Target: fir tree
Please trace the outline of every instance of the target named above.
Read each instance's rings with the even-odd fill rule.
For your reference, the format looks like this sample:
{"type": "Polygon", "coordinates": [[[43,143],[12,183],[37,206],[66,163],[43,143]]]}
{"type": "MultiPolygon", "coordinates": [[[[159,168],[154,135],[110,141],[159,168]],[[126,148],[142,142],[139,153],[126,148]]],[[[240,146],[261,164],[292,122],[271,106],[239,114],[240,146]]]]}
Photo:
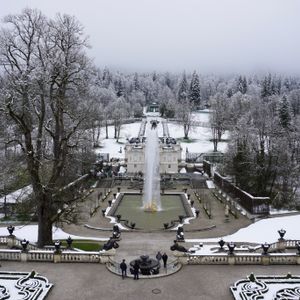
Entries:
{"type": "Polygon", "coordinates": [[[120,97],[125,95],[125,89],[121,78],[119,78],[115,83],[115,89],[117,97],[120,97]]]}
{"type": "Polygon", "coordinates": [[[201,96],[200,93],[200,87],[198,74],[194,71],[193,75],[192,76],[191,84],[190,85],[189,98],[191,102],[195,107],[199,107],[200,105],[201,96]]]}
{"type": "Polygon", "coordinates": [[[179,87],[178,96],[178,100],[181,102],[185,101],[187,99],[188,93],[188,86],[186,76],[186,75],[184,72],[182,80],[179,87]]]}
{"type": "Polygon", "coordinates": [[[269,75],[265,77],[262,83],[261,97],[263,98],[268,97],[272,95],[272,77],[270,73],[269,75]]]}
{"type": "Polygon", "coordinates": [[[248,86],[246,77],[239,76],[237,86],[237,90],[243,94],[246,94],[248,89],[248,86]]]}
{"type": "Polygon", "coordinates": [[[289,128],[291,120],[290,110],[290,106],[288,101],[286,97],[287,96],[283,96],[281,101],[280,104],[279,111],[279,115],[280,125],[284,128],[286,129],[289,128]]]}
{"type": "Polygon", "coordinates": [[[140,90],[140,87],[138,75],[137,73],[134,74],[133,83],[133,90],[137,91],[140,90]]]}

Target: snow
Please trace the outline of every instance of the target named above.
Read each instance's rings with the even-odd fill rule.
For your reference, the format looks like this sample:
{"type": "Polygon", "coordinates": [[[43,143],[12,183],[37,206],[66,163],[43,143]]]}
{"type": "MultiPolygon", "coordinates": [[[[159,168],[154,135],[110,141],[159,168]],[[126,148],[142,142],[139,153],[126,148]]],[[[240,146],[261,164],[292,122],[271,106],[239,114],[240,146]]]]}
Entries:
{"type": "MultiPolygon", "coordinates": [[[[114,134],[114,126],[108,126],[109,139],[105,139],[105,129],[103,127],[100,135],[101,143],[101,147],[95,150],[96,153],[110,153],[110,158],[116,158],[123,159],[125,158],[124,147],[130,137],[137,137],[140,128],[141,122],[137,122],[133,123],[122,125],[121,129],[119,143],[113,138],[114,134]],[[120,153],[120,147],[122,147],[122,153],[120,153]]],[[[212,137],[211,129],[208,127],[203,127],[195,126],[190,130],[189,137],[192,142],[181,142],[182,152],[182,159],[185,159],[186,148],[190,152],[204,153],[213,151],[213,144],[210,140],[212,137]]],[[[184,134],[182,125],[171,122],[168,125],[170,136],[176,139],[183,139],[184,134]]],[[[194,121],[208,124],[209,120],[209,113],[200,111],[193,113],[193,119],[194,121]]],[[[151,115],[147,114],[148,117],[147,121],[154,119],[159,120],[158,132],[159,136],[163,136],[162,125],[162,120],[156,113],[151,115]]],[[[220,142],[218,145],[218,150],[224,152],[227,148],[227,142],[220,142]]],[[[228,133],[223,134],[223,138],[228,138],[228,133]]]]}
{"type": "MultiPolygon", "coordinates": [[[[282,228],[286,230],[285,239],[290,240],[300,240],[300,234],[299,227],[295,225],[300,223],[300,214],[298,215],[272,218],[264,219],[252,224],[245,228],[239,230],[234,234],[222,237],[224,241],[257,243],[273,243],[277,241],[279,237],[278,231],[282,228]]],[[[186,239],[187,242],[199,243],[200,242],[218,242],[221,238],[220,236],[219,238],[205,239],[186,239]]]]}
{"type": "Polygon", "coordinates": [[[207,187],[210,189],[214,189],[215,187],[214,183],[212,183],[214,182],[210,180],[206,180],[207,187]]]}
{"type": "Polygon", "coordinates": [[[296,213],[299,211],[293,210],[279,209],[275,209],[271,207],[270,210],[270,215],[288,214],[296,213]]]}
{"type": "MultiPolygon", "coordinates": [[[[15,203],[23,200],[29,196],[32,192],[32,186],[30,185],[25,187],[15,191],[16,192],[11,193],[8,195],[6,195],[6,203],[14,204],[15,203]]],[[[4,203],[5,201],[5,197],[1,197],[0,199],[0,203],[4,203]]]]}
{"type": "MultiPolygon", "coordinates": [[[[15,230],[13,234],[19,239],[23,240],[24,239],[25,239],[32,243],[36,243],[37,242],[38,230],[38,225],[27,225],[25,226],[15,226],[15,230]]],[[[70,235],[72,239],[82,239],[86,240],[87,239],[92,240],[103,241],[107,241],[107,238],[82,237],[81,236],[71,235],[65,232],[61,229],[57,227],[53,226],[52,233],[53,231],[53,240],[67,239],[70,235]]],[[[0,236],[7,236],[8,232],[6,227],[0,227],[0,236]]]]}

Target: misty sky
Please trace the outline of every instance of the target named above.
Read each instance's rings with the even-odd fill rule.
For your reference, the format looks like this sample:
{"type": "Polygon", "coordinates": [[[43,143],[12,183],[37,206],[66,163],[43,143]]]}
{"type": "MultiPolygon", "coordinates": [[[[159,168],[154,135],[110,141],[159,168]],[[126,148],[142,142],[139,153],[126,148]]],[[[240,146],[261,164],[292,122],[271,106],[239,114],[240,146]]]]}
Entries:
{"type": "Polygon", "coordinates": [[[84,0],[0,0],[0,13],[1,17],[11,13],[20,13],[24,7],[39,8],[46,15],[52,17],[58,12],[74,15],[84,26],[92,48],[89,53],[99,67],[107,67],[123,71],[167,71],[176,72],[197,70],[201,73],[216,72],[228,73],[239,72],[279,72],[300,74],[300,0],[84,0]]]}

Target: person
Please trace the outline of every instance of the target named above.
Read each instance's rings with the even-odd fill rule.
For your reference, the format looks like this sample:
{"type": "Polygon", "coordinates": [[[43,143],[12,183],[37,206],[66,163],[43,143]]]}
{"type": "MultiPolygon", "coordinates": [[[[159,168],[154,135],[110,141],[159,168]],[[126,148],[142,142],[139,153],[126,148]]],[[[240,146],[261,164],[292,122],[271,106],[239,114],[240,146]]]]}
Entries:
{"type": "Polygon", "coordinates": [[[123,280],[126,276],[127,278],[127,265],[125,261],[125,259],[123,259],[120,265],[120,267],[122,274],[122,278],[123,280]]]}
{"type": "Polygon", "coordinates": [[[159,250],[156,255],[156,258],[160,264],[162,257],[162,255],[159,250]]]}
{"type": "Polygon", "coordinates": [[[139,271],[140,267],[139,266],[139,262],[136,260],[133,266],[133,268],[134,280],[138,280],[139,278],[139,271]]]}
{"type": "Polygon", "coordinates": [[[162,254],[162,259],[164,264],[164,268],[168,267],[167,266],[168,255],[164,252],[163,256],[162,254]]]}

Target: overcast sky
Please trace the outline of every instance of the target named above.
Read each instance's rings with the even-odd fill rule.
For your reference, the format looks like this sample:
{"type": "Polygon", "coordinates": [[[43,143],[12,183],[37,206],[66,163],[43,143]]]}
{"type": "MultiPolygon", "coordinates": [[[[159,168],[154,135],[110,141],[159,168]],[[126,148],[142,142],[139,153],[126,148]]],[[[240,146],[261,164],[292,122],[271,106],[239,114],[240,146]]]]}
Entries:
{"type": "Polygon", "coordinates": [[[100,68],[107,67],[123,71],[173,71],[177,72],[197,70],[201,73],[218,72],[222,73],[268,71],[300,74],[300,0],[50,0],[0,0],[0,11],[1,17],[11,13],[20,13],[23,8],[27,7],[39,9],[48,16],[53,16],[58,12],[74,15],[83,25],[92,47],[90,54],[100,68]]]}

